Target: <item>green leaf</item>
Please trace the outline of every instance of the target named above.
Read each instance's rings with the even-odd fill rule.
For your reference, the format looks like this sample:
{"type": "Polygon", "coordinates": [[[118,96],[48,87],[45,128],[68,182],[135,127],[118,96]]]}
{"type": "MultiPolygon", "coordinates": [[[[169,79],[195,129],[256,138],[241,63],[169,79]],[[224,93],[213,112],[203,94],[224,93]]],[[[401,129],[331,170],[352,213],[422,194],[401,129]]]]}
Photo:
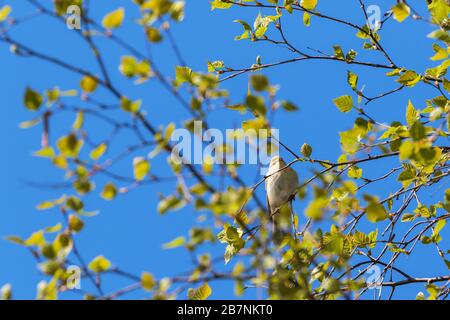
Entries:
{"type": "Polygon", "coordinates": [[[419,113],[414,107],[411,101],[409,100],[406,112],[406,120],[409,125],[411,125],[421,118],[419,113]]]}
{"type": "Polygon", "coordinates": [[[55,157],[55,152],[53,148],[51,147],[45,147],[40,150],[34,152],[33,155],[33,156],[47,158],[51,158],[55,157]]]}
{"type": "Polygon", "coordinates": [[[30,121],[25,121],[20,123],[19,126],[22,129],[28,129],[33,127],[37,125],[41,122],[41,119],[39,118],[35,118],[37,119],[28,120],[30,121]]]}
{"type": "Polygon", "coordinates": [[[94,183],[90,182],[88,178],[87,177],[83,177],[78,179],[73,182],[73,186],[76,191],[81,195],[85,195],[89,193],[94,189],[95,185],[94,183]]]}
{"type": "Polygon", "coordinates": [[[431,238],[433,242],[437,243],[441,241],[442,239],[440,235],[441,230],[445,227],[446,223],[446,221],[445,219],[441,219],[435,224],[431,238]]]}
{"type": "Polygon", "coordinates": [[[38,210],[47,210],[53,208],[55,206],[54,202],[50,201],[45,201],[40,203],[39,203],[36,208],[38,210]]]}
{"type": "Polygon", "coordinates": [[[353,106],[354,106],[352,97],[348,95],[344,95],[334,99],[333,101],[334,103],[338,108],[341,112],[345,112],[346,113],[352,110],[353,106]]]}
{"type": "Polygon", "coordinates": [[[95,185],[95,184],[90,182],[89,179],[85,178],[80,178],[73,182],[73,186],[76,191],[81,195],[85,195],[89,193],[94,189],[95,185]]]}
{"type": "Polygon", "coordinates": [[[402,182],[403,187],[405,188],[411,184],[414,181],[416,177],[415,170],[413,169],[406,169],[402,172],[401,172],[397,180],[400,182],[402,182]]]}
{"type": "Polygon", "coordinates": [[[408,255],[408,251],[406,251],[406,249],[398,247],[397,245],[389,243],[388,246],[389,246],[389,250],[392,252],[397,253],[402,253],[408,255]]]}
{"type": "MultiPolygon", "coordinates": [[[[441,25],[445,25],[446,20],[450,14],[450,5],[448,1],[444,0],[435,0],[433,1],[429,1],[429,3],[428,8],[433,19],[432,19],[435,24],[441,25]]],[[[448,30],[448,27],[447,29],[444,30],[448,30]]]]}
{"type": "Polygon", "coordinates": [[[114,29],[119,28],[122,24],[124,19],[125,13],[125,11],[123,7],[109,13],[103,18],[102,23],[103,27],[107,29],[114,29]]]}
{"type": "Polygon", "coordinates": [[[399,150],[399,154],[400,160],[406,160],[411,158],[414,153],[415,147],[414,143],[411,141],[407,140],[402,143],[399,150]]]}
{"type": "Polygon", "coordinates": [[[315,199],[314,199],[308,206],[305,210],[305,214],[306,216],[315,220],[319,220],[323,218],[326,209],[329,203],[328,199],[324,197],[320,197],[315,199]]]}
{"type": "Polygon", "coordinates": [[[445,49],[441,47],[437,44],[433,44],[433,50],[435,51],[435,55],[430,58],[433,61],[442,60],[447,58],[449,54],[446,49],[445,49]]]}
{"type": "Polygon", "coordinates": [[[261,129],[267,128],[267,123],[264,117],[257,117],[257,118],[242,122],[242,128],[244,131],[251,130],[259,131],[261,129]]]}
{"type": "Polygon", "coordinates": [[[416,215],[407,213],[403,215],[401,219],[402,222],[409,222],[414,220],[415,218],[415,216],[416,215]]]}
{"type": "Polygon", "coordinates": [[[239,263],[236,263],[234,268],[233,269],[233,273],[232,271],[233,276],[238,276],[242,274],[245,270],[245,267],[243,263],[241,262],[237,262],[239,263]]]}
{"type": "Polygon", "coordinates": [[[177,66],[176,69],[176,80],[175,80],[177,84],[178,85],[182,84],[186,82],[191,83],[193,83],[193,71],[189,67],[177,66]]]}
{"type": "Polygon", "coordinates": [[[447,130],[450,131],[450,114],[448,115],[447,116],[447,130]]]}
{"type": "Polygon", "coordinates": [[[76,215],[73,214],[69,216],[68,221],[69,229],[73,232],[77,233],[81,231],[82,230],[84,226],[84,222],[76,215]]]}
{"type": "Polygon", "coordinates": [[[55,225],[50,227],[46,227],[44,230],[45,233],[53,233],[58,232],[62,229],[62,225],[63,224],[59,223],[55,225]]]}
{"type": "Polygon", "coordinates": [[[142,100],[138,100],[134,101],[134,102],[125,97],[122,97],[121,100],[121,107],[124,111],[132,113],[137,113],[140,109],[142,102],[142,100]]]}
{"type": "Polygon", "coordinates": [[[425,236],[421,236],[420,241],[424,244],[429,244],[433,241],[429,238],[431,237],[425,236]]]}
{"type": "Polygon", "coordinates": [[[421,217],[426,218],[430,218],[431,216],[431,215],[430,211],[426,205],[420,205],[413,211],[416,213],[420,215],[421,217]]]}
{"type": "Polygon", "coordinates": [[[267,111],[264,100],[261,96],[257,96],[249,95],[246,98],[246,105],[249,110],[256,116],[265,116],[267,111]]]}
{"type": "Polygon", "coordinates": [[[234,255],[240,251],[245,245],[245,241],[242,238],[242,230],[232,226],[225,224],[223,230],[217,235],[217,239],[222,243],[227,243],[228,245],[226,248],[224,256],[225,263],[228,263],[234,255]]]}
{"type": "Polygon", "coordinates": [[[296,105],[291,102],[287,101],[282,101],[281,103],[281,107],[287,112],[291,112],[296,111],[299,109],[296,105]]]}
{"type": "Polygon", "coordinates": [[[412,138],[416,141],[422,140],[426,136],[426,132],[425,128],[421,122],[420,121],[416,121],[411,127],[409,131],[412,138]]]}
{"type": "Polygon", "coordinates": [[[367,205],[366,212],[367,218],[370,222],[375,223],[385,220],[387,218],[387,214],[386,210],[383,205],[380,204],[374,201],[371,201],[368,206],[367,205]]]}
{"type": "Polygon", "coordinates": [[[117,189],[115,185],[112,183],[107,183],[104,187],[104,188],[101,194],[101,197],[106,200],[112,200],[116,197],[117,193],[117,189]]]}
{"type": "Polygon", "coordinates": [[[214,72],[219,71],[219,72],[223,70],[225,66],[225,63],[222,61],[216,61],[212,62],[208,61],[208,72],[214,72]]]}
{"type": "Polygon", "coordinates": [[[78,213],[81,212],[84,208],[84,203],[78,198],[74,196],[70,196],[72,197],[67,198],[65,205],[66,205],[68,209],[72,210],[78,213]]]}
{"type": "Polygon", "coordinates": [[[27,246],[41,246],[45,244],[46,242],[44,236],[44,232],[41,230],[38,231],[33,233],[29,238],[24,241],[24,244],[27,246]]]}
{"type": "Polygon", "coordinates": [[[348,170],[348,176],[351,178],[358,179],[362,177],[363,170],[358,167],[355,165],[348,170]]]}
{"type": "Polygon", "coordinates": [[[98,80],[95,78],[91,76],[86,76],[84,77],[83,77],[80,83],[80,86],[84,93],[91,93],[95,91],[98,85],[98,80]]]}
{"type": "Polygon", "coordinates": [[[190,192],[195,195],[200,196],[204,195],[208,190],[207,185],[203,183],[198,183],[190,188],[190,192]]]}
{"type": "Polygon", "coordinates": [[[351,62],[352,61],[356,58],[357,54],[358,53],[354,50],[352,49],[347,52],[349,53],[347,53],[345,58],[347,62],[351,62]]]}
{"type": "Polygon", "coordinates": [[[269,82],[266,76],[257,74],[259,75],[252,75],[251,78],[251,84],[254,90],[259,92],[267,90],[269,86],[269,82]]]}
{"type": "MultiPolygon", "coordinates": [[[[367,24],[360,28],[363,30],[359,30],[356,35],[358,38],[363,39],[369,39],[370,37],[371,31],[367,24]]],[[[372,33],[373,35],[373,30],[372,33]]]]}
{"type": "Polygon", "coordinates": [[[308,12],[304,12],[303,17],[303,22],[305,26],[309,27],[311,24],[311,16],[308,12]]]}
{"type": "Polygon", "coordinates": [[[398,21],[399,22],[403,22],[410,14],[410,8],[405,4],[401,2],[399,2],[392,8],[394,19],[398,21]]]}
{"type": "MultiPolygon", "coordinates": [[[[293,4],[295,0],[284,0],[283,4],[286,10],[291,14],[293,13],[293,11],[292,4],[293,4]]],[[[277,4],[277,2],[274,3],[277,4]]]]}
{"type": "Polygon", "coordinates": [[[158,210],[160,214],[164,214],[168,212],[169,211],[173,211],[179,209],[186,203],[175,196],[171,195],[161,200],[158,205],[158,210]]]}
{"type": "Polygon", "coordinates": [[[146,32],[147,38],[150,42],[157,43],[162,41],[163,39],[163,38],[160,31],[156,28],[152,27],[149,27],[146,32]]]}
{"type": "Polygon", "coordinates": [[[81,129],[84,123],[84,114],[81,110],[80,112],[78,112],[75,120],[72,127],[74,130],[78,130],[81,129]]]}
{"type": "Polygon", "coordinates": [[[153,275],[147,272],[143,272],[141,275],[141,285],[144,290],[149,291],[150,291],[155,287],[156,283],[155,279],[154,279],[153,275]]]}
{"type": "Polygon", "coordinates": [[[340,142],[343,150],[348,153],[352,154],[358,151],[360,146],[360,135],[361,135],[360,131],[353,128],[353,129],[343,132],[339,132],[340,138],[340,142]]]}
{"type": "Polygon", "coordinates": [[[178,237],[173,240],[169,242],[164,244],[163,247],[165,249],[172,249],[177,248],[184,245],[186,243],[186,239],[185,238],[181,236],[182,237],[178,237]]]}
{"type": "Polygon", "coordinates": [[[134,176],[137,181],[141,181],[142,180],[146,177],[150,170],[150,164],[147,160],[142,157],[137,157],[133,159],[134,176]]]}
{"type": "Polygon", "coordinates": [[[350,85],[353,90],[356,90],[358,82],[358,76],[350,71],[348,71],[347,74],[347,81],[349,85],[350,85]]]}
{"type": "Polygon", "coordinates": [[[32,111],[37,111],[41,106],[43,102],[43,98],[40,94],[29,87],[27,87],[24,95],[24,99],[23,101],[26,108],[32,111]]]}
{"type": "Polygon", "coordinates": [[[264,36],[268,29],[269,25],[277,20],[280,16],[281,15],[271,16],[265,16],[263,17],[260,12],[255,20],[254,25],[254,27],[255,33],[254,33],[257,38],[261,38],[264,36]]]}
{"type": "Polygon", "coordinates": [[[231,244],[238,242],[240,239],[240,235],[238,229],[225,223],[223,231],[220,232],[217,236],[218,240],[222,243],[226,243],[231,244]]]}
{"type": "Polygon", "coordinates": [[[409,70],[402,74],[396,81],[402,84],[403,85],[410,87],[413,87],[420,81],[421,77],[421,76],[414,71],[409,70]]]}
{"type": "Polygon", "coordinates": [[[376,243],[378,235],[378,229],[375,229],[377,230],[371,232],[368,234],[369,242],[369,246],[370,248],[374,248],[376,245],[376,243]]]}
{"type": "Polygon", "coordinates": [[[94,272],[99,273],[104,272],[110,269],[111,265],[111,262],[102,255],[100,255],[96,257],[89,263],[88,267],[94,272]]]}
{"type": "Polygon", "coordinates": [[[125,76],[129,78],[133,77],[135,75],[137,71],[137,67],[138,63],[134,57],[130,56],[123,56],[121,59],[121,63],[119,67],[119,71],[125,76]]]}
{"type": "Polygon", "coordinates": [[[56,0],[58,1],[53,1],[56,13],[60,16],[63,16],[67,14],[67,11],[68,7],[72,5],[76,5],[81,8],[83,7],[82,4],[83,0],[56,0]]]}
{"type": "Polygon", "coordinates": [[[341,47],[336,45],[334,47],[333,45],[334,53],[335,58],[343,60],[345,59],[345,56],[343,51],[341,47]]]}
{"type": "Polygon", "coordinates": [[[313,150],[311,146],[309,144],[305,143],[304,143],[301,148],[301,151],[302,155],[308,158],[311,156],[313,150]]]}
{"type": "Polygon", "coordinates": [[[310,10],[316,9],[315,8],[317,4],[318,0],[301,0],[301,1],[300,5],[305,9],[310,10]]]}
{"type": "Polygon", "coordinates": [[[5,21],[8,17],[10,13],[12,10],[11,6],[7,5],[4,5],[0,10],[0,22],[1,22],[5,21]]]}
{"type": "Polygon", "coordinates": [[[250,38],[251,33],[252,35],[252,30],[249,24],[246,22],[242,20],[234,20],[234,22],[239,23],[243,26],[244,30],[244,31],[240,36],[236,36],[235,39],[236,40],[241,40],[245,39],[250,38]]]}
{"type": "Polygon", "coordinates": [[[83,145],[83,141],[77,139],[76,135],[72,133],[59,139],[57,142],[57,146],[60,152],[66,157],[72,158],[76,158],[78,155],[83,145]]]}
{"type": "Polygon", "coordinates": [[[386,73],[386,76],[392,77],[393,76],[399,76],[403,70],[404,69],[398,68],[397,68],[392,71],[386,73]]]}
{"type": "Polygon", "coordinates": [[[96,160],[100,159],[106,151],[107,150],[107,146],[105,143],[101,143],[101,144],[97,146],[94,150],[91,151],[90,156],[91,159],[96,160]]]}
{"type": "MultiPolygon", "coordinates": [[[[0,300],[11,300],[12,298],[12,288],[11,284],[4,284],[0,289],[0,300]]],[[[1,20],[1,10],[0,12],[0,22],[1,20]]]]}
{"type": "Polygon", "coordinates": [[[329,233],[326,233],[323,239],[324,245],[324,251],[327,252],[337,254],[339,255],[342,254],[344,243],[343,235],[340,233],[333,232],[329,233]]]}
{"type": "Polygon", "coordinates": [[[214,0],[210,2],[211,6],[211,10],[218,9],[228,9],[234,4],[227,2],[225,2],[221,0],[214,0]]]}
{"type": "Polygon", "coordinates": [[[237,104],[233,105],[230,105],[225,107],[231,110],[238,111],[242,114],[245,114],[247,110],[246,106],[242,104],[237,104]]]}
{"type": "Polygon", "coordinates": [[[423,292],[419,292],[416,296],[416,300],[426,300],[425,296],[423,292]]]}
{"type": "Polygon", "coordinates": [[[435,39],[442,41],[446,43],[450,43],[450,36],[448,32],[449,31],[439,30],[436,30],[427,35],[427,37],[435,39]]]}
{"type": "Polygon", "coordinates": [[[24,239],[23,241],[20,237],[16,236],[8,236],[4,238],[6,239],[4,240],[6,240],[12,243],[21,245],[25,245],[24,239]]]}
{"type": "Polygon", "coordinates": [[[190,300],[205,300],[211,295],[212,291],[208,284],[209,283],[206,283],[202,285],[202,286],[195,290],[194,289],[190,289],[188,292],[188,296],[190,300]]]}

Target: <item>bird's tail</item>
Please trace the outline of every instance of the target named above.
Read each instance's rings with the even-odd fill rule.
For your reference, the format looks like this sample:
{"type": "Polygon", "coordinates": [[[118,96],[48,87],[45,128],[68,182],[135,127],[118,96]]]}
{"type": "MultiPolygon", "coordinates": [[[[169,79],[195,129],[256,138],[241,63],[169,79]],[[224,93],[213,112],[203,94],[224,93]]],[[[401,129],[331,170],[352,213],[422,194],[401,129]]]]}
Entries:
{"type": "MultiPolygon", "coordinates": [[[[284,205],[279,209],[274,212],[271,216],[272,220],[272,230],[274,238],[281,239],[291,234],[291,230],[296,229],[292,226],[294,226],[294,212],[292,206],[291,201],[290,201],[284,205]]],[[[294,236],[296,235],[294,231],[294,236]]]]}

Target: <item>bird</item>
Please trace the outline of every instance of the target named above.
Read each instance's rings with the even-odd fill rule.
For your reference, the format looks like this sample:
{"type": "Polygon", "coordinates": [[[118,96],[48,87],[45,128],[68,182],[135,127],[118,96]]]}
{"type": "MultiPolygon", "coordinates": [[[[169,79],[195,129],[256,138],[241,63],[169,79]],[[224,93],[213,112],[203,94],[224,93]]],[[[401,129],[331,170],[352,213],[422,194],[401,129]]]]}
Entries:
{"type": "Polygon", "coordinates": [[[266,178],[266,188],[268,212],[273,221],[275,230],[277,223],[276,218],[282,206],[294,199],[299,183],[299,179],[296,171],[286,165],[285,161],[279,156],[275,156],[271,159],[266,178]]]}

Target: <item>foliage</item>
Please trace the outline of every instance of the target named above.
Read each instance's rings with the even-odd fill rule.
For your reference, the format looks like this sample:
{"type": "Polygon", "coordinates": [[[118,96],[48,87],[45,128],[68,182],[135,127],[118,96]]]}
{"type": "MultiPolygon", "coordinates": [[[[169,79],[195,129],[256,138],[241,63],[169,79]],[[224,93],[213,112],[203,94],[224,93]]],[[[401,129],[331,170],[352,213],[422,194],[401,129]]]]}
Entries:
{"type": "MultiPolygon", "coordinates": [[[[183,22],[185,5],[184,1],[162,0],[133,0],[140,18],[133,22],[122,7],[106,14],[100,22],[84,17],[80,35],[94,54],[100,75],[28,47],[13,37],[12,27],[28,20],[10,16],[14,13],[9,5],[0,9],[0,41],[11,46],[12,53],[24,57],[34,57],[80,75],[79,88],[63,91],[58,88],[24,88],[23,102],[34,118],[21,124],[22,129],[42,124],[41,147],[34,155],[45,158],[58,170],[63,171],[71,186],[69,191],[38,204],[37,210],[58,210],[61,214],[61,224],[35,231],[29,237],[8,236],[8,240],[30,250],[35,257],[45,280],[38,285],[37,299],[56,299],[67,290],[68,268],[73,260],[82,267],[82,276],[92,281],[94,289],[85,295],[85,299],[112,299],[141,288],[154,299],[185,298],[203,300],[211,296],[214,280],[225,279],[235,282],[235,295],[241,295],[247,288],[262,287],[271,299],[323,299],[358,298],[369,290],[370,286],[361,276],[373,266],[379,266],[384,280],[382,286],[391,289],[389,298],[395,297],[395,288],[422,282],[428,294],[418,293],[417,299],[446,299],[450,293],[448,273],[418,278],[403,271],[397,265],[421,243],[429,249],[428,254],[438,254],[443,263],[450,268],[446,223],[450,218],[450,189],[445,189],[445,180],[450,174],[449,164],[450,106],[448,98],[450,83],[446,76],[449,60],[449,3],[445,0],[427,0],[428,12],[420,13],[406,2],[392,1],[392,7],[376,29],[326,14],[327,2],[319,0],[214,0],[209,3],[212,10],[231,10],[237,15],[247,9],[254,13],[254,21],[235,20],[244,30],[234,39],[259,44],[278,45],[288,50],[291,58],[263,64],[260,56],[248,67],[235,68],[222,61],[208,61],[204,71],[196,71],[186,65],[171,31],[171,24],[183,22]],[[239,178],[239,165],[205,162],[203,166],[174,163],[169,157],[175,147],[169,139],[176,127],[173,123],[164,126],[153,122],[142,110],[143,100],[129,97],[114,84],[104,62],[106,54],[96,44],[98,37],[104,37],[126,52],[117,63],[122,76],[138,85],[157,81],[191,115],[183,125],[190,130],[194,120],[208,121],[209,105],[219,105],[236,114],[243,130],[272,128],[273,115],[278,112],[297,112],[295,103],[279,99],[277,89],[264,74],[264,70],[286,64],[299,62],[342,63],[350,69],[344,82],[348,84],[348,92],[329,101],[353,120],[353,127],[338,133],[342,154],[334,161],[314,158],[312,154],[324,146],[312,146],[301,141],[292,148],[281,144],[293,156],[288,166],[305,165],[314,170],[313,176],[302,181],[297,197],[307,203],[304,214],[293,217],[293,232],[281,231],[273,232],[265,205],[257,191],[267,177],[252,186],[239,178]],[[189,207],[214,218],[215,224],[197,226],[163,246],[167,249],[183,248],[195,258],[192,270],[180,276],[157,279],[147,271],[136,277],[124,271],[100,254],[86,265],[75,240],[97,212],[86,211],[86,195],[95,194],[109,202],[145,184],[158,184],[163,178],[152,172],[152,161],[157,157],[167,157],[172,176],[173,194],[162,195],[157,209],[161,215],[189,207]],[[383,45],[383,23],[400,23],[412,19],[433,25],[430,67],[424,70],[412,70],[395,61],[383,45]],[[306,51],[290,42],[282,21],[292,14],[307,28],[313,28],[317,21],[324,20],[350,31],[349,36],[360,40],[362,48],[347,50],[335,42],[322,50],[306,51]],[[179,60],[170,77],[162,73],[157,60],[131,46],[114,32],[129,23],[137,23],[153,46],[170,43],[179,60]],[[424,106],[415,106],[411,100],[407,106],[391,106],[405,109],[405,117],[388,124],[369,115],[367,104],[382,104],[385,97],[409,89],[412,95],[423,86],[432,92],[424,106]],[[392,90],[372,96],[366,94],[355,70],[356,65],[383,71],[385,82],[393,85],[392,90]],[[245,100],[232,103],[223,83],[249,73],[249,90],[245,100]],[[50,136],[50,122],[59,114],[73,114],[74,124],[60,137],[50,136]],[[118,131],[130,131],[138,138],[117,156],[109,150],[118,131]],[[110,273],[126,278],[136,284],[107,294],[101,286],[110,273]],[[111,125],[114,134],[104,137],[91,137],[84,124],[86,118],[111,125]],[[389,182],[390,195],[371,194],[369,186],[388,181],[395,177],[397,184],[389,182]],[[386,163],[390,168],[383,176],[369,178],[364,169],[386,163]],[[129,161],[131,176],[111,171],[112,165],[125,160],[129,161]],[[223,247],[223,259],[214,259],[202,249],[211,245],[223,247]],[[439,200],[431,204],[423,199],[433,186],[440,186],[439,200]],[[99,90],[107,92],[114,103],[106,104],[95,98],[99,90]],[[96,189],[96,183],[102,173],[112,180],[96,189]],[[220,188],[213,175],[220,175],[227,183],[227,188],[220,188]],[[73,107],[68,100],[77,98],[87,106],[73,107]],[[360,228],[363,220],[373,227],[365,231],[360,228]],[[216,272],[218,266],[228,268],[226,272],[216,272]],[[305,219],[309,220],[300,231],[299,226],[305,219]],[[111,116],[111,111],[121,113],[118,117],[111,116]]],[[[54,7],[48,7],[41,1],[29,1],[45,17],[55,17],[65,24],[64,16],[70,1],[54,1],[54,7]]],[[[13,298],[11,285],[4,285],[0,292],[2,299],[13,298]]],[[[79,0],[83,13],[89,13],[88,2],[79,0]]],[[[362,16],[367,19],[366,6],[358,0],[362,16]]]]}

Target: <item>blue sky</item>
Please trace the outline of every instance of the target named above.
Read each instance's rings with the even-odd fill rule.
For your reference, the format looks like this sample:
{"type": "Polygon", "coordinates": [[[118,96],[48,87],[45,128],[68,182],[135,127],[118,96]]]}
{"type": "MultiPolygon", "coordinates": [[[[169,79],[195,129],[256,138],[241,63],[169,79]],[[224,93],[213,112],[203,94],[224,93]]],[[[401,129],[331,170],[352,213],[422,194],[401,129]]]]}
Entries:
{"type": "MultiPolygon", "coordinates": [[[[32,157],[31,153],[40,147],[39,128],[23,131],[17,125],[32,116],[22,105],[23,90],[28,85],[42,91],[57,85],[64,89],[78,88],[79,76],[38,60],[18,57],[10,54],[8,47],[0,43],[1,82],[0,135],[2,139],[3,155],[0,159],[2,212],[0,218],[0,236],[15,234],[25,237],[37,229],[52,225],[60,220],[57,212],[38,212],[34,208],[40,201],[58,197],[60,193],[44,188],[30,187],[26,182],[61,182],[61,172],[52,168],[46,160],[32,157]]],[[[87,209],[100,210],[101,214],[88,220],[85,229],[78,237],[78,245],[86,261],[102,253],[116,265],[135,274],[147,269],[158,277],[177,275],[190,267],[190,258],[182,249],[162,250],[161,245],[180,235],[187,235],[188,228],[196,225],[197,214],[189,207],[162,217],[156,212],[158,193],[169,194],[172,190],[170,184],[144,186],[108,204],[97,197],[99,190],[106,179],[97,181],[97,192],[86,199],[87,209]]],[[[333,98],[350,92],[345,80],[348,68],[358,74],[367,94],[374,95],[396,87],[396,83],[386,80],[382,71],[330,62],[316,62],[290,64],[265,71],[272,83],[281,85],[279,97],[295,102],[301,108],[297,114],[278,114],[274,125],[281,128],[280,135],[282,141],[297,150],[305,141],[313,146],[315,158],[336,160],[340,153],[338,131],[349,129],[357,115],[341,114],[332,103],[333,98]]],[[[291,56],[287,50],[268,45],[232,40],[243,30],[233,20],[242,19],[252,23],[258,12],[243,8],[211,12],[208,1],[187,1],[185,21],[173,27],[173,32],[188,64],[195,70],[206,70],[206,61],[224,60],[227,66],[238,67],[250,66],[260,54],[264,63],[282,60],[291,56]]],[[[99,73],[96,65],[84,43],[71,31],[48,17],[40,17],[15,28],[11,35],[28,46],[99,73]]],[[[143,106],[154,123],[167,124],[174,121],[178,125],[189,116],[161,86],[153,82],[137,87],[120,75],[117,66],[124,51],[101,38],[98,43],[106,58],[106,63],[117,86],[131,98],[143,98],[143,106]]],[[[425,37],[432,29],[429,25],[409,20],[400,25],[393,20],[386,24],[382,34],[383,45],[399,65],[420,71],[430,66],[431,41],[425,37]]],[[[339,44],[347,51],[352,48],[358,51],[362,60],[383,61],[379,54],[362,52],[360,40],[353,36],[353,30],[313,18],[310,29],[303,26],[301,17],[297,14],[286,19],[287,37],[300,47],[308,47],[331,51],[334,44],[339,44]]],[[[11,282],[16,298],[34,298],[37,282],[43,279],[28,251],[2,240],[0,246],[0,285],[11,282]]],[[[409,97],[418,108],[423,108],[426,99],[435,95],[426,86],[420,85],[412,90],[406,90],[370,105],[367,109],[375,118],[387,123],[395,119],[403,119],[409,97]]],[[[116,33],[141,51],[145,51],[143,36],[138,27],[129,22],[138,17],[138,13],[131,1],[112,0],[93,4],[91,14],[99,20],[106,13],[121,6],[127,9],[127,24],[116,33]]],[[[417,252],[400,263],[416,276],[438,275],[446,273],[445,265],[432,254],[423,259],[424,248],[419,246],[417,252]]],[[[328,1],[321,0],[318,9],[362,25],[365,21],[354,0],[328,1]]],[[[163,45],[152,49],[157,62],[166,74],[173,76],[176,59],[169,47],[163,45]]],[[[234,128],[239,118],[235,112],[219,111],[210,116],[210,123],[219,129],[234,128]]],[[[247,93],[247,75],[225,82],[224,87],[230,90],[234,101],[239,102],[247,93]]],[[[0,0],[0,4],[12,4],[14,17],[23,16],[33,11],[26,1],[0,0]]],[[[232,284],[212,283],[213,293],[212,298],[228,298],[232,296],[232,284]]],[[[66,133],[73,119],[65,116],[54,128],[54,136],[66,133]]],[[[394,180],[371,189],[382,197],[398,186],[394,180]]],[[[368,176],[376,176],[385,172],[391,163],[386,162],[383,166],[363,167],[368,176]]],[[[130,283],[112,275],[105,291],[113,290],[130,283]]],[[[414,298],[421,285],[398,290],[401,298],[414,298]]],[[[253,182],[255,167],[247,166],[240,173],[249,184],[253,182]]],[[[87,126],[93,136],[102,134],[108,128],[87,122],[87,126]]],[[[446,188],[437,188],[435,192],[425,195],[426,201],[438,201],[446,188]]],[[[311,177],[311,171],[299,163],[295,168],[303,180],[311,177]]],[[[394,1],[374,1],[370,4],[378,4],[384,13],[394,1]]],[[[114,169],[131,174],[131,163],[127,162],[114,169]]],[[[125,135],[118,138],[118,149],[130,138],[125,135]]],[[[213,250],[215,256],[222,254],[224,248],[218,245],[213,250]]],[[[256,298],[256,292],[249,289],[244,298],[256,298]]],[[[154,164],[154,168],[163,168],[164,156],[154,164]]],[[[296,210],[301,213],[305,203],[296,202],[296,210]]],[[[107,94],[100,92],[99,97],[112,100],[107,94]]],[[[142,297],[141,292],[137,292],[126,297],[142,297]]],[[[79,296],[67,294],[68,298],[79,296]]]]}

